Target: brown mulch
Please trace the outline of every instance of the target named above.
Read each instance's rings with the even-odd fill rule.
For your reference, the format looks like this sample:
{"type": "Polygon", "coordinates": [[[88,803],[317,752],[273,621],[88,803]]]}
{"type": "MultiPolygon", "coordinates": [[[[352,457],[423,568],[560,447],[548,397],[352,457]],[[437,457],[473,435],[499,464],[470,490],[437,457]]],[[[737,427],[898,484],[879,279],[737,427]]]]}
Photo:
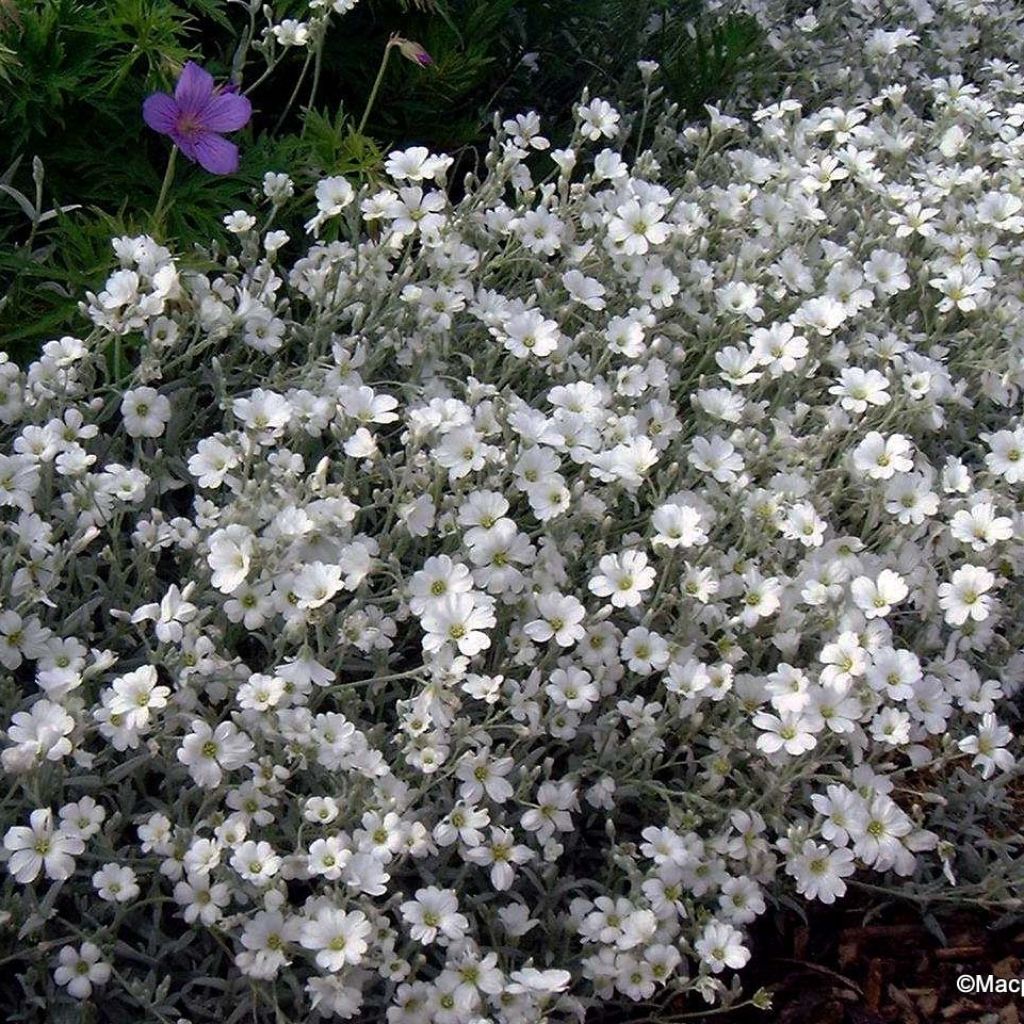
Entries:
{"type": "Polygon", "coordinates": [[[758,1021],[775,1024],[1020,1024],[1024,1018],[1024,999],[1007,994],[961,995],[956,983],[961,974],[1011,979],[1024,977],[1024,924],[997,931],[990,926],[998,914],[958,912],[939,918],[938,929],[929,930],[913,910],[891,909],[866,925],[864,909],[841,909],[810,919],[807,924],[797,922],[754,943],[753,975],[744,978],[746,992],[761,984],[773,992],[772,1009],[755,1015],[736,1014],[734,1024],[758,1021]]]}
{"type": "Polygon", "coordinates": [[[586,1016],[588,1024],[670,1024],[681,1020],[697,1024],[1024,1024],[1024,998],[1008,994],[961,995],[956,980],[961,974],[1010,979],[1024,977],[1024,919],[1012,927],[993,929],[998,912],[957,911],[938,916],[929,930],[916,910],[890,906],[881,913],[872,912],[870,902],[858,905],[848,898],[839,908],[820,908],[804,923],[785,910],[774,915],[753,933],[751,967],[741,974],[746,998],[761,986],[772,992],[772,1007],[766,1011],[749,1008],[705,1014],[700,1000],[682,1000],[662,1015],[619,1013],[610,1009],[586,1016]]]}

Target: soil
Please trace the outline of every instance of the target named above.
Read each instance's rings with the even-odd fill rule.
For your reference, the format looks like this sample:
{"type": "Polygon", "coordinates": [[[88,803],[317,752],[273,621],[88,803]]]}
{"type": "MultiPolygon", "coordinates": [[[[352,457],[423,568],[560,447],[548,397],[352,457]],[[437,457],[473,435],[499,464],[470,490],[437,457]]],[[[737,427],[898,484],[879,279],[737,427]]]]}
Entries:
{"type": "Polygon", "coordinates": [[[929,929],[915,909],[890,908],[867,924],[865,908],[845,907],[775,927],[775,935],[758,935],[751,964],[756,970],[744,978],[744,989],[750,993],[761,984],[773,992],[771,1010],[743,1012],[733,1015],[734,1024],[759,1021],[763,1024],[1022,1024],[1024,1000],[1019,993],[1020,979],[1024,978],[1024,920],[996,932],[991,926],[998,913],[960,912],[933,919],[929,929]],[[962,992],[968,983],[959,976],[1017,980],[1018,994],[962,992]]]}
{"type": "MultiPolygon", "coordinates": [[[[848,899],[838,908],[819,908],[805,922],[783,910],[753,933],[751,969],[741,975],[747,998],[760,986],[772,991],[772,1008],[763,1011],[747,1007],[728,1012],[703,1013],[701,1001],[685,1000],[661,1015],[608,1016],[607,1024],[673,1024],[684,1021],[696,1024],[1024,1024],[1024,998],[1019,994],[961,992],[959,976],[1024,980],[1024,916],[1009,927],[992,928],[1000,913],[954,912],[929,920],[929,928],[915,908],[890,907],[879,914],[867,900],[859,906],[848,899]]],[[[606,1023],[600,1015],[593,1024],[606,1023]]]]}

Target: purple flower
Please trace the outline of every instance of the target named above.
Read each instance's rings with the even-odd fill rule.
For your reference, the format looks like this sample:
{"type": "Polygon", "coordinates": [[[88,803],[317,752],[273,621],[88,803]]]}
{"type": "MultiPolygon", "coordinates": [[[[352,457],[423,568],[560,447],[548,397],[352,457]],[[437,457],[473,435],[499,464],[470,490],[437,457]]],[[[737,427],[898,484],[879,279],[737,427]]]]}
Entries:
{"type": "Polygon", "coordinates": [[[163,92],[150,95],[143,104],[143,117],[147,125],[158,132],[169,136],[187,158],[214,174],[228,174],[237,170],[239,161],[238,147],[222,137],[220,133],[238,130],[247,124],[251,116],[251,105],[248,99],[236,93],[233,86],[216,88],[211,75],[192,61],[185,64],[172,96],[163,92]]]}

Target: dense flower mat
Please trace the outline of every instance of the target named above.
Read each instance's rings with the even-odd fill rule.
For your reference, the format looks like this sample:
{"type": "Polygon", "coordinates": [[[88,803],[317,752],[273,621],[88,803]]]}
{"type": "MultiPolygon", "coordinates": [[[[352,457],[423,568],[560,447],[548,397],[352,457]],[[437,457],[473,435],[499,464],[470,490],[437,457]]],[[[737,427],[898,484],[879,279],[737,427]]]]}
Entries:
{"type": "Polygon", "coordinates": [[[25,370],[0,356],[0,689],[5,707],[3,945],[21,978],[20,1012],[92,999],[104,1020],[304,1020],[309,1017],[460,1024],[571,1019],[599,1000],[667,1002],[683,991],[718,1003],[750,956],[744,929],[779,900],[838,900],[857,877],[882,885],[966,886],[1010,903],[1021,891],[1005,860],[1019,839],[993,825],[1017,767],[1022,617],[1024,109],[1014,4],[912,1],[832,4],[793,20],[784,5],[751,5],[792,67],[814,68],[791,92],[742,115],[711,109],[708,124],[682,128],[659,100],[655,65],[635,114],[585,96],[570,147],[554,148],[529,112],[500,124],[484,172],[454,205],[445,191],[451,158],[414,147],[390,155],[387,187],[357,189],[340,175],[317,185],[303,241],[271,224],[292,180],[270,173],[252,207],[227,216],[236,251],[197,258],[146,236],[114,239],[118,269],[84,303],[81,336],[53,339],[25,370]]]}

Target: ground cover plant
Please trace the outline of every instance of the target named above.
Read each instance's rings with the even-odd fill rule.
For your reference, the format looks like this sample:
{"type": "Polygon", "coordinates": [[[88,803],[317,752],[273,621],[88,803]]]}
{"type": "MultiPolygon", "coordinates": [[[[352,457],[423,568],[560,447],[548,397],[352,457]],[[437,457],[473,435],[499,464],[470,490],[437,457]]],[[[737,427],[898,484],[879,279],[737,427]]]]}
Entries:
{"type": "MultiPolygon", "coordinates": [[[[226,240],[186,246],[162,232],[116,235],[107,279],[81,295],[76,327],[21,364],[0,354],[0,699],[5,713],[0,997],[10,1020],[295,1021],[320,1018],[411,1024],[596,1020],[603,1010],[658,1021],[769,1001],[743,985],[752,928],[769,913],[840,901],[849,890],[1021,912],[1020,766],[1024,433],[1021,422],[1024,135],[1021,12],[1011,2],[843,2],[794,11],[787,2],[715,7],[719,25],[758,24],[778,63],[773,95],[711,104],[695,122],[670,97],[671,70],[643,60],[631,104],[585,91],[573,106],[570,135],[552,141],[538,112],[501,115],[475,172],[426,145],[387,150],[378,176],[328,174],[304,183],[279,166],[221,218],[226,240]]],[[[246,102],[196,62],[139,108],[157,142],[217,174],[244,157],[246,102]]]]}

